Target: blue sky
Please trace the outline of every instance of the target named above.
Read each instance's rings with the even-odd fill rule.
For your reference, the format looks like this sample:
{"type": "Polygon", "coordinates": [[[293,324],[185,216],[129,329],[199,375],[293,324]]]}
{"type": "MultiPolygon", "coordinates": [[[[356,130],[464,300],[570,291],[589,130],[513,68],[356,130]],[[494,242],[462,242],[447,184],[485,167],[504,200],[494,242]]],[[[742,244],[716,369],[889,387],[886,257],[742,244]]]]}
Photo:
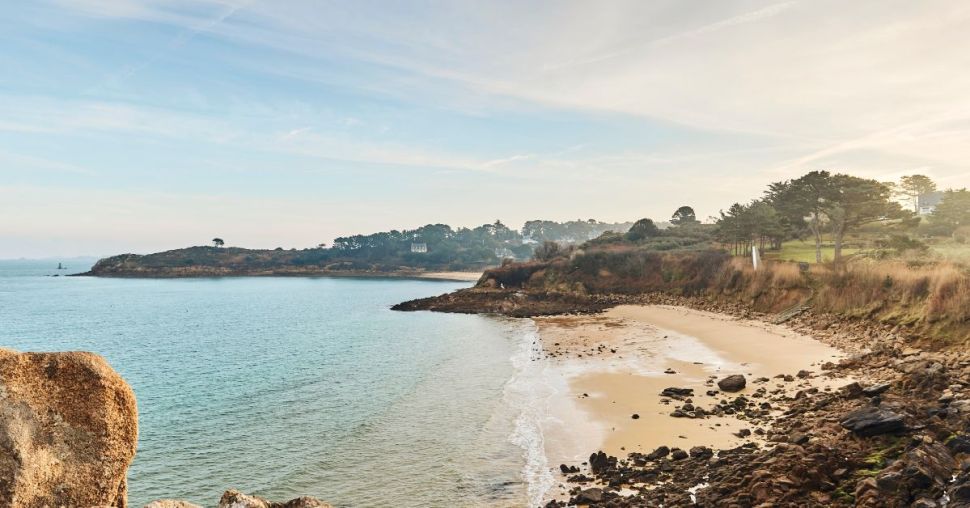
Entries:
{"type": "Polygon", "coordinates": [[[199,244],[219,235],[235,246],[302,247],[330,241],[334,236],[440,222],[471,226],[500,219],[514,226],[533,218],[665,219],[681,204],[692,204],[703,217],[760,194],[766,183],[825,168],[889,181],[914,172],[929,174],[944,187],[970,186],[970,52],[970,5],[961,2],[813,1],[406,2],[77,0],[7,3],[0,24],[0,258],[143,252],[199,244]]]}

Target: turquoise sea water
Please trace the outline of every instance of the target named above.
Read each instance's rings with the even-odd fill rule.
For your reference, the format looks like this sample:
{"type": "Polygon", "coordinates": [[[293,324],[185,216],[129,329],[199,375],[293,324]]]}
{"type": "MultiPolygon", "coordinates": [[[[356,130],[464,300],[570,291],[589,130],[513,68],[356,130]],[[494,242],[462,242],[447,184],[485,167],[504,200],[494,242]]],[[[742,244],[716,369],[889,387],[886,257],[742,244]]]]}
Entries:
{"type": "Polygon", "coordinates": [[[243,278],[160,280],[46,276],[57,272],[50,262],[0,261],[0,346],[23,351],[87,350],[101,354],[133,387],[139,404],[139,450],[129,473],[130,505],[138,506],[157,498],[180,498],[211,506],[228,487],[280,500],[309,494],[342,506],[518,506],[536,503],[544,480],[541,437],[534,435],[528,389],[517,384],[528,378],[521,370],[528,361],[533,333],[527,322],[481,316],[391,312],[389,306],[400,301],[452,291],[468,283],[415,280],[305,278],[243,278]]]}

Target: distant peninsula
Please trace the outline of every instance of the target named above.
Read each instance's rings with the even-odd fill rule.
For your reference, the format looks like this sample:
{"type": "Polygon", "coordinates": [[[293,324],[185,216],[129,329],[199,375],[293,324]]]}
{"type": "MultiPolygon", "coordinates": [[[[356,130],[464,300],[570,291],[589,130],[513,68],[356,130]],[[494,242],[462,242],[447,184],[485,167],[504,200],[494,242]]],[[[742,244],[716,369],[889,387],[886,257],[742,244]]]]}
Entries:
{"type": "Polygon", "coordinates": [[[365,263],[350,259],[321,259],[317,249],[297,250],[273,250],[198,246],[144,255],[132,254],[122,254],[101,259],[88,271],[75,275],[82,276],[129,278],[176,278],[254,276],[328,276],[426,278],[453,280],[476,280],[487,265],[429,266],[388,265],[380,263],[365,263]]]}
{"type": "Polygon", "coordinates": [[[472,228],[456,228],[443,224],[431,224],[411,230],[397,230],[335,238],[331,246],[323,244],[304,249],[253,249],[224,246],[226,242],[218,237],[212,239],[212,246],[196,246],[149,254],[122,254],[101,259],[87,272],[76,275],[84,276],[146,278],[224,277],[231,276],[357,276],[433,278],[457,280],[476,279],[486,268],[499,266],[505,260],[525,261],[532,258],[535,250],[543,242],[582,242],[608,231],[626,231],[631,225],[626,223],[605,223],[593,220],[579,220],[562,223],[536,220],[527,222],[521,232],[507,227],[499,221],[472,228]]]}

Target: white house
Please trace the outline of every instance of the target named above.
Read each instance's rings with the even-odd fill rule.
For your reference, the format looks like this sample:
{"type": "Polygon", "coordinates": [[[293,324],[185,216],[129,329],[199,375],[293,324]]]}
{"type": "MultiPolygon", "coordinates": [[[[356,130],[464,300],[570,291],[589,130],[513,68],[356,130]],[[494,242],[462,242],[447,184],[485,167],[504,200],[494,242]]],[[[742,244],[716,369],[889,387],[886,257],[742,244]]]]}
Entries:
{"type": "Polygon", "coordinates": [[[427,253],[428,251],[427,244],[422,242],[422,243],[413,242],[411,245],[411,253],[427,253]]]}
{"type": "Polygon", "coordinates": [[[918,197],[918,215],[928,215],[933,213],[942,200],[944,195],[942,191],[935,191],[918,197]]]}

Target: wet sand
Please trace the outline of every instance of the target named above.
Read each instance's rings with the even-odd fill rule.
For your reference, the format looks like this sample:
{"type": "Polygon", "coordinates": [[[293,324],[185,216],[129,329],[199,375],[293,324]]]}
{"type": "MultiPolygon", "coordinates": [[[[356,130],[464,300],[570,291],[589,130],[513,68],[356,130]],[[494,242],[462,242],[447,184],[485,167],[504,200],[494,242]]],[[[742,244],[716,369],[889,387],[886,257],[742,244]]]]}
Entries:
{"type": "Polygon", "coordinates": [[[751,394],[760,387],[790,391],[812,387],[831,388],[846,384],[848,380],[819,377],[786,383],[774,377],[780,374],[795,375],[800,369],[821,375],[820,364],[841,358],[839,350],[785,328],[757,321],[745,321],[722,315],[671,306],[620,306],[598,315],[535,318],[550,376],[561,376],[568,388],[557,403],[549,405],[553,412],[544,431],[547,455],[552,466],[584,460],[597,448],[617,457],[633,451],[650,451],[661,445],[684,448],[701,445],[719,448],[732,447],[759,437],[738,438],[733,433],[744,427],[754,431],[757,425],[730,416],[695,419],[670,417],[670,413],[683,401],[666,400],[658,394],[666,387],[694,388],[693,405],[711,409],[718,401],[751,394]],[[717,389],[716,380],[732,374],[744,374],[748,385],[741,393],[706,396],[705,392],[717,389]]]}

